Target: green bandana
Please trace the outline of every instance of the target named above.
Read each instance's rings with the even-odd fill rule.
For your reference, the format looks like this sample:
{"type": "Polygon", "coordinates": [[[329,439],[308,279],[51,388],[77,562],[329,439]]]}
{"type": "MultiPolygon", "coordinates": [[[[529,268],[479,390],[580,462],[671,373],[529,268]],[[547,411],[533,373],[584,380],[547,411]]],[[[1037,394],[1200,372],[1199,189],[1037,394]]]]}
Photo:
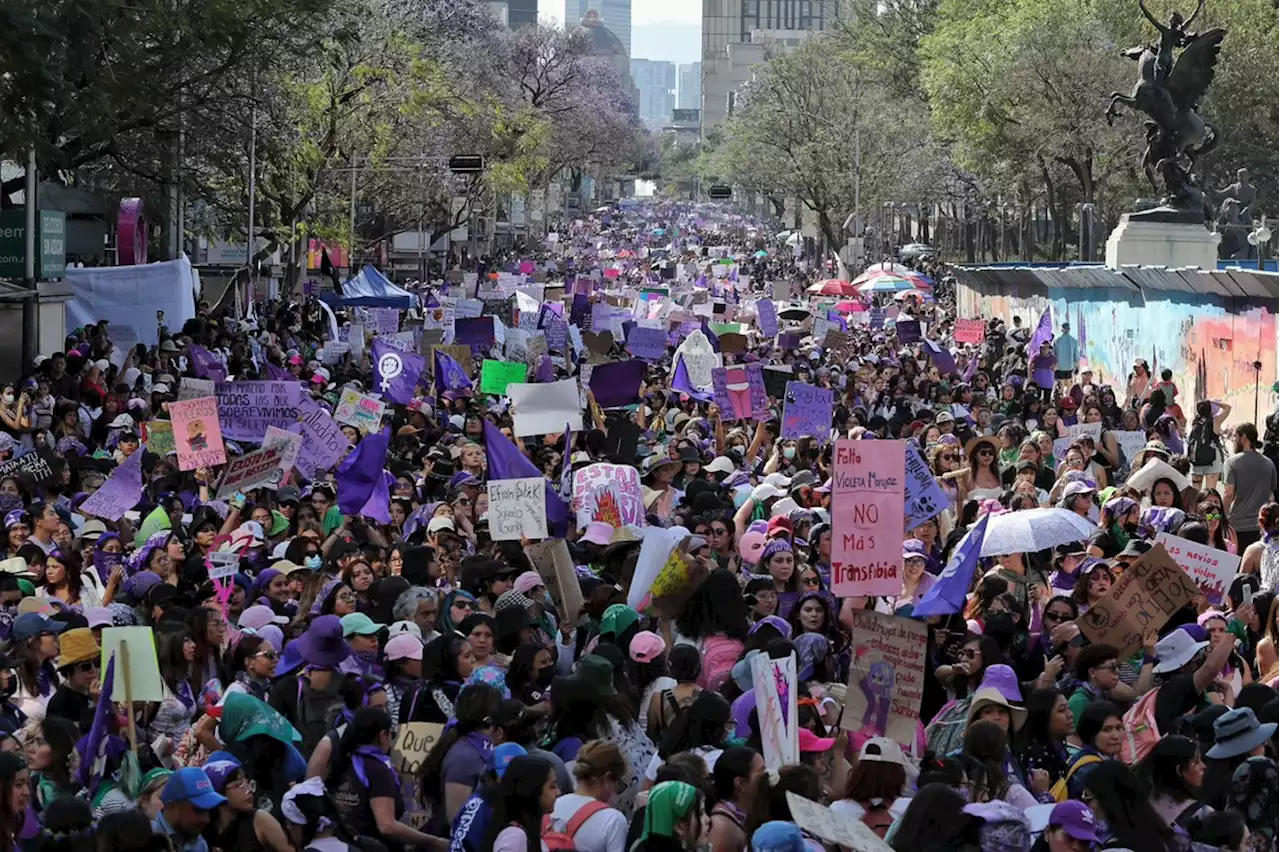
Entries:
{"type": "Polygon", "coordinates": [[[652,835],[672,837],[677,824],[686,818],[697,801],[698,795],[696,790],[691,784],[675,781],[667,781],[656,785],[652,788],[648,797],[641,840],[645,840],[652,835]]]}
{"type": "Polygon", "coordinates": [[[283,716],[261,700],[242,692],[232,692],[227,694],[223,704],[218,732],[222,741],[227,744],[239,742],[256,735],[263,735],[287,745],[302,740],[301,736],[283,716]]]}

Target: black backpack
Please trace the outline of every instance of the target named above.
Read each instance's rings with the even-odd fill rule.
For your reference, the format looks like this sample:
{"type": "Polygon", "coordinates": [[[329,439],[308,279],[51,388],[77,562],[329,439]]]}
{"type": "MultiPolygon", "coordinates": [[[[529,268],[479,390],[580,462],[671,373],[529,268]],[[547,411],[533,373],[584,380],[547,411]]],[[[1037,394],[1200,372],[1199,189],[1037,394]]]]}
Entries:
{"type": "Polygon", "coordinates": [[[1217,461],[1218,436],[1214,433],[1212,421],[1204,421],[1193,428],[1189,443],[1192,464],[1196,466],[1207,466],[1212,465],[1217,461]]]}

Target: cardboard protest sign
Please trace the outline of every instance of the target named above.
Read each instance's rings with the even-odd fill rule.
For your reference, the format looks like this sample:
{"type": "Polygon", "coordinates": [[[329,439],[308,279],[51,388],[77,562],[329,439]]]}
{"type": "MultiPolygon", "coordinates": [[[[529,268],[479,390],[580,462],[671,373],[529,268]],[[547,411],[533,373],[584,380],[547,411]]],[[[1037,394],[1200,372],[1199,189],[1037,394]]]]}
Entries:
{"type": "Polygon", "coordinates": [[[712,385],[715,395],[715,400],[723,419],[732,421],[758,419],[769,415],[768,396],[764,381],[763,364],[753,363],[746,365],[732,365],[728,367],[717,367],[712,370],[712,385]]]}
{"type": "Polygon", "coordinates": [[[549,351],[564,354],[567,350],[568,345],[569,325],[565,320],[558,318],[551,318],[547,323],[544,330],[549,351]]]}
{"type": "Polygon", "coordinates": [[[904,485],[906,517],[904,528],[908,531],[939,514],[950,506],[950,501],[948,496],[932,473],[926,461],[913,442],[905,442],[906,448],[904,485]]]}
{"type": "Polygon", "coordinates": [[[226,455],[219,421],[218,398],[210,396],[191,400],[175,402],[169,406],[180,470],[186,471],[204,467],[211,467],[226,463],[226,455]]]}
{"type": "Polygon", "coordinates": [[[264,448],[230,459],[217,490],[218,498],[223,499],[237,492],[244,493],[266,485],[277,485],[281,478],[281,463],[284,457],[283,447],[278,447],[264,448]]]}
{"type": "Polygon", "coordinates": [[[833,528],[832,559],[832,593],[839,597],[897,595],[902,591],[902,526],[905,513],[904,489],[905,467],[905,449],[902,441],[866,441],[840,440],[834,445],[831,513],[833,528]]]}
{"type": "Polygon", "coordinates": [[[352,346],[349,342],[335,341],[326,341],[321,353],[321,363],[327,365],[335,365],[340,363],[343,357],[352,351],[352,346]]]}
{"type": "Polygon", "coordinates": [[[209,580],[224,580],[233,576],[239,571],[241,556],[238,551],[211,551],[207,557],[207,568],[209,580]]]}
{"type": "Polygon", "coordinates": [[[782,431],[782,437],[796,439],[812,436],[824,441],[831,433],[834,402],[834,394],[833,390],[795,381],[786,384],[782,431]]]}
{"type": "Polygon", "coordinates": [[[854,653],[841,727],[873,736],[886,736],[908,748],[915,742],[924,684],[924,667],[927,627],[923,622],[868,610],[853,612],[852,648],[854,653]]]}
{"type": "Polygon", "coordinates": [[[141,429],[141,438],[148,451],[162,457],[174,452],[176,448],[174,443],[172,421],[151,420],[142,424],[141,429]]]}
{"type": "Polygon", "coordinates": [[[401,723],[391,754],[392,764],[402,776],[417,776],[425,759],[442,735],[444,724],[418,722],[401,723]]]}
{"type": "Polygon", "coordinates": [[[957,319],[954,325],[953,338],[956,343],[980,343],[985,340],[986,330],[986,322],[979,319],[957,319]]]}
{"type": "Polygon", "coordinates": [[[500,298],[496,299],[482,299],[483,307],[483,316],[497,318],[505,327],[516,327],[515,314],[516,308],[514,300],[507,298],[500,298]]]}
{"type": "Polygon", "coordinates": [[[101,640],[101,670],[105,671],[108,663],[112,657],[116,657],[116,666],[109,699],[116,702],[164,701],[164,686],[159,667],[154,636],[151,627],[130,627],[108,627],[103,629],[101,640]]]}
{"type": "Polygon", "coordinates": [[[767,770],[777,771],[783,766],[799,763],[796,654],[792,653],[784,659],[773,660],[766,654],[760,654],[753,658],[751,668],[763,755],[767,770]]]}
{"type": "Polygon", "coordinates": [[[218,413],[223,435],[229,440],[261,443],[269,425],[286,430],[297,420],[299,404],[303,395],[302,386],[299,382],[267,381],[218,382],[215,387],[218,413]]]}
{"type": "Polygon", "coordinates": [[[371,434],[379,430],[385,411],[385,403],[370,396],[361,393],[351,388],[344,388],[333,418],[339,423],[353,426],[366,434],[371,434]]]}
{"type": "Polygon", "coordinates": [[[563,432],[567,423],[572,431],[580,431],[583,427],[582,409],[580,405],[578,383],[573,378],[555,382],[517,385],[509,385],[508,390],[514,409],[514,433],[518,438],[536,435],[557,434],[563,432]]]}
{"type": "Polygon", "coordinates": [[[1178,609],[1190,602],[1200,592],[1196,585],[1169,555],[1162,544],[1157,543],[1124,571],[1102,599],[1090,606],[1077,620],[1082,632],[1093,644],[1109,644],[1119,649],[1121,658],[1128,658],[1142,647],[1143,637],[1147,631],[1160,629],[1178,609]]]}
{"type": "Polygon", "coordinates": [[[453,344],[449,345],[432,345],[423,353],[426,357],[428,373],[434,378],[434,368],[435,361],[434,352],[438,350],[449,356],[461,366],[468,376],[472,375],[473,364],[471,347],[468,345],[453,344]]]}
{"type": "Polygon", "coordinates": [[[182,401],[213,395],[215,391],[215,382],[211,380],[185,377],[180,377],[177,392],[177,400],[182,401]]]}
{"type": "Polygon", "coordinates": [[[525,383],[527,375],[527,365],[522,362],[512,362],[487,359],[482,362],[481,381],[481,392],[490,394],[505,395],[510,384],[515,383],[525,383]]]}
{"type": "Polygon", "coordinates": [[[1131,463],[1135,456],[1147,443],[1147,433],[1143,430],[1114,430],[1109,433],[1114,437],[1124,459],[1131,463]]]}
{"type": "Polygon", "coordinates": [[[37,485],[46,485],[61,475],[64,461],[48,450],[33,450],[0,464],[0,478],[13,476],[26,479],[37,485]]]}
{"type": "MultiPolygon", "coordinates": [[[[287,480],[296,463],[304,442],[304,438],[300,432],[285,431],[274,427],[269,427],[264,438],[263,448],[278,447],[282,449],[282,457],[280,463],[280,469],[282,473],[282,480],[287,480]]],[[[275,488],[273,484],[266,484],[266,487],[275,488]]]]}
{"type": "Polygon", "coordinates": [[[1203,591],[1208,601],[1215,605],[1221,603],[1231,582],[1238,571],[1242,559],[1240,555],[1202,545],[1168,533],[1159,533],[1155,541],[1164,546],[1169,555],[1203,591]]]}
{"type": "Polygon", "coordinates": [[[767,338],[772,338],[778,333],[779,327],[776,306],[772,300],[761,300],[756,303],[758,326],[762,335],[767,338]]]}
{"type": "Polygon", "coordinates": [[[867,825],[858,819],[840,814],[821,804],[788,791],[786,797],[791,816],[797,826],[806,832],[823,840],[854,852],[893,852],[892,847],[882,839],[867,825]]]}
{"type": "Polygon", "coordinates": [[[584,603],[573,560],[563,539],[556,538],[528,545],[523,550],[541,578],[557,607],[560,621],[577,623],[584,603]]]}
{"type": "Polygon", "coordinates": [[[349,440],[341,430],[340,425],[319,404],[305,397],[299,407],[299,420],[303,443],[294,465],[307,479],[314,479],[317,473],[332,468],[345,456],[351,445],[349,440]]]}
{"type": "Polygon", "coordinates": [[[367,308],[366,312],[369,317],[368,325],[375,335],[394,334],[399,331],[399,322],[400,310],[395,308],[367,308]]]}
{"type": "Polygon", "coordinates": [[[143,488],[142,479],[142,452],[136,451],[113,471],[99,489],[82,503],[79,509],[81,514],[94,516],[109,521],[117,521],[141,500],[143,488]]]}
{"type": "Polygon", "coordinates": [[[677,349],[676,355],[683,360],[690,382],[695,387],[701,389],[712,387],[712,371],[721,364],[719,355],[714,351],[706,334],[699,329],[691,332],[677,349]]]}
{"type": "Polygon", "coordinates": [[[640,479],[637,469],[633,466],[604,463],[595,463],[576,470],[573,475],[573,506],[578,527],[585,528],[588,523],[595,521],[604,522],[615,528],[628,524],[644,526],[645,518],[640,479]]]}
{"type": "Polygon", "coordinates": [[[488,519],[491,540],[498,541],[544,538],[548,535],[546,509],[546,478],[539,476],[525,478],[490,480],[487,484],[489,502],[488,519]]]}

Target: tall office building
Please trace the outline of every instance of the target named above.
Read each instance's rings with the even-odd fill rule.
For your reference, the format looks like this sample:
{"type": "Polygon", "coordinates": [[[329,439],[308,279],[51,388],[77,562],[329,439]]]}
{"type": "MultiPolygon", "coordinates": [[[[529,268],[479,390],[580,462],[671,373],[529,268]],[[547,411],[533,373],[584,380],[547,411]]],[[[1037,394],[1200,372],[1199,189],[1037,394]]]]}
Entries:
{"type": "Polygon", "coordinates": [[[565,0],[565,28],[572,30],[586,17],[588,12],[593,10],[597,12],[603,25],[619,39],[625,48],[628,58],[631,54],[632,48],[631,36],[632,16],[631,12],[632,0],[565,0]]]}
{"type": "Polygon", "coordinates": [[[733,97],[739,87],[751,78],[751,69],[765,60],[768,51],[785,51],[796,47],[811,34],[831,27],[838,17],[839,0],[702,0],[701,115],[703,136],[731,114],[733,97]]]}
{"type": "Polygon", "coordinates": [[[679,65],[677,75],[677,93],[676,97],[678,109],[700,109],[701,91],[701,62],[679,65]]]}
{"type": "Polygon", "coordinates": [[[513,29],[517,29],[521,27],[535,25],[538,20],[538,0],[507,0],[508,6],[508,26],[513,29]]]}
{"type": "Polygon", "coordinates": [[[671,120],[672,111],[675,107],[676,91],[676,65],[671,62],[642,59],[630,59],[630,69],[638,94],[638,116],[649,130],[656,132],[671,120]]]}

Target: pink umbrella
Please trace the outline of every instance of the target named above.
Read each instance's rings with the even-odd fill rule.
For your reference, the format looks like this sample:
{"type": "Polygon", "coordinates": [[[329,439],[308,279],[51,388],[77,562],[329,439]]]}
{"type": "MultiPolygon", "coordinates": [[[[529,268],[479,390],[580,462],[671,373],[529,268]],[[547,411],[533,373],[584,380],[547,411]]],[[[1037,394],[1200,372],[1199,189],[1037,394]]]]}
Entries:
{"type": "Polygon", "coordinates": [[[869,310],[865,304],[857,301],[845,301],[836,304],[834,308],[837,312],[846,314],[850,313],[865,312],[869,310]]]}
{"type": "Polygon", "coordinates": [[[856,296],[858,292],[853,284],[835,279],[828,279],[809,286],[805,292],[814,295],[845,296],[851,297],[856,296]]]}

